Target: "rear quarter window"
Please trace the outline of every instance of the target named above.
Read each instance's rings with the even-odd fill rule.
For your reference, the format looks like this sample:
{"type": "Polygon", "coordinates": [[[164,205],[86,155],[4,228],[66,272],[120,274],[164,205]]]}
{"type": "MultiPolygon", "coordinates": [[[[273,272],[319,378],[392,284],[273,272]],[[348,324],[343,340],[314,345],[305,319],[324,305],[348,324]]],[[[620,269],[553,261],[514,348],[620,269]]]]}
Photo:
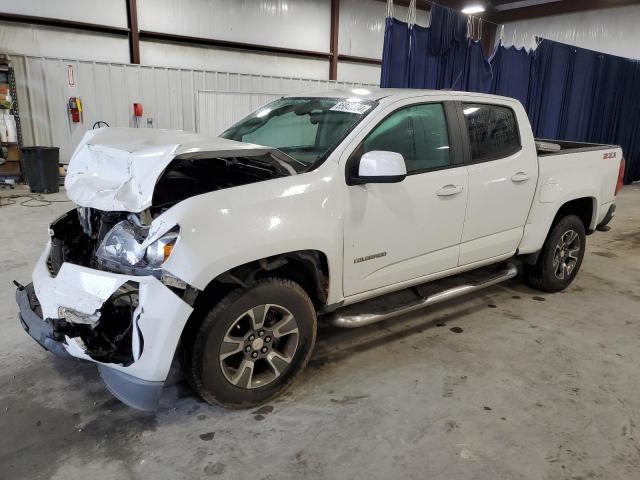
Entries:
{"type": "Polygon", "coordinates": [[[492,160],[507,157],[520,150],[521,146],[518,126],[515,114],[511,108],[499,105],[477,104],[466,103],[462,106],[469,138],[471,153],[471,160],[475,162],[492,160]]]}

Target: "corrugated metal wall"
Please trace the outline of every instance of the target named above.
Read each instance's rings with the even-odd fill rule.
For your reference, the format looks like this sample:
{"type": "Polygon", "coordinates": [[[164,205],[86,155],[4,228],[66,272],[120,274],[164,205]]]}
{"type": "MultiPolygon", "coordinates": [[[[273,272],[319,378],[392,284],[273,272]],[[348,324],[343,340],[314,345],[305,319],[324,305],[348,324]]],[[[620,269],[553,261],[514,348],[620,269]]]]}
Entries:
{"type": "Polygon", "coordinates": [[[237,102],[237,109],[233,108],[233,101],[220,111],[221,117],[207,125],[208,132],[228,126],[241,115],[245,114],[247,105],[251,106],[255,94],[263,95],[266,100],[276,95],[328,89],[336,87],[362,85],[358,83],[338,82],[197,70],[153,67],[125,64],[91,62],[87,61],[12,55],[11,60],[16,72],[24,145],[60,146],[60,160],[65,164],[86,130],[99,120],[105,121],[112,126],[133,126],[133,102],[143,104],[144,116],[140,125],[145,126],[150,118],[154,127],[196,131],[198,91],[243,93],[247,98],[237,102]],[[67,111],[67,103],[70,97],[80,97],[84,108],[83,121],[77,124],[71,123],[67,111]],[[73,87],[69,81],[69,68],[73,71],[73,87]]]}
{"type": "MultiPolygon", "coordinates": [[[[139,29],[199,37],[329,52],[331,0],[137,0],[139,29]]],[[[329,59],[260,53],[159,41],[143,40],[140,44],[141,64],[186,69],[201,69],[255,74],[327,79],[329,74],[329,59]]],[[[106,35],[101,33],[0,21],[0,52],[10,54],[81,59],[91,61],[125,63],[130,60],[126,35],[106,35]]],[[[339,39],[339,54],[381,58],[386,7],[385,3],[377,0],[340,0],[339,39]]],[[[0,0],[0,12],[14,14],[50,17],[127,28],[126,0],[58,0],[45,2],[41,0],[0,0]]],[[[339,61],[337,74],[340,81],[379,83],[380,66],[339,61]]],[[[395,5],[396,18],[405,19],[408,8],[395,5]]],[[[419,11],[418,24],[426,24],[426,13],[419,11]]]]}
{"type": "Polygon", "coordinates": [[[211,91],[203,90],[197,92],[196,121],[196,131],[203,134],[216,136],[223,132],[228,127],[262,106],[282,96],[276,93],[269,93],[267,94],[258,92],[252,93],[230,92],[211,91]]]}

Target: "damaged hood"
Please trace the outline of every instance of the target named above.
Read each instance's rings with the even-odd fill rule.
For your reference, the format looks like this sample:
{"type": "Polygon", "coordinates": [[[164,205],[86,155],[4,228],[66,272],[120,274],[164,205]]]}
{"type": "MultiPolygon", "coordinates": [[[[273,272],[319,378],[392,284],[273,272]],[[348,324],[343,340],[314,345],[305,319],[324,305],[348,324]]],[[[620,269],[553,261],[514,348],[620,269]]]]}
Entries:
{"type": "Polygon", "coordinates": [[[120,211],[141,212],[151,205],[154,188],[157,181],[171,161],[178,155],[192,154],[196,158],[200,152],[207,155],[226,156],[264,153],[274,150],[271,148],[182,131],[151,129],[117,128],[101,128],[87,132],[71,158],[65,180],[65,187],[68,197],[77,205],[107,211],[120,211]]]}

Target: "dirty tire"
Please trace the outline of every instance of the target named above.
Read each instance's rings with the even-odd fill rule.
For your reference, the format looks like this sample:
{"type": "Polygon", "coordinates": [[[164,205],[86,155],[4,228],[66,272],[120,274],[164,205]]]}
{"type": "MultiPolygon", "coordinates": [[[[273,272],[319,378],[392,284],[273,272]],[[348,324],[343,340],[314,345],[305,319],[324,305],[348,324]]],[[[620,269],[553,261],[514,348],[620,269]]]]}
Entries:
{"type": "Polygon", "coordinates": [[[544,292],[557,292],[563,290],[569,286],[576,276],[581,266],[585,251],[586,241],[585,229],[582,221],[577,215],[567,215],[554,225],[544,244],[537,262],[535,265],[523,265],[525,282],[531,287],[544,292]],[[568,232],[575,232],[577,235],[577,240],[579,244],[579,248],[575,255],[577,257],[569,274],[565,272],[562,278],[558,278],[556,271],[558,270],[554,260],[560,242],[568,232]]]}
{"type": "MultiPolygon", "coordinates": [[[[315,309],[307,293],[296,283],[286,279],[272,277],[260,280],[250,287],[237,289],[231,292],[208,312],[193,338],[185,373],[189,382],[205,401],[228,408],[250,408],[263,403],[279,394],[290,385],[306,366],[312,353],[316,338],[317,322],[315,309]],[[254,317],[246,313],[264,305],[271,305],[279,309],[266,308],[265,327],[272,323],[276,326],[283,323],[287,311],[293,316],[297,325],[297,333],[287,333],[276,339],[277,332],[267,329],[267,334],[272,333],[271,345],[276,353],[276,343],[297,334],[294,350],[289,347],[288,364],[278,360],[277,366],[273,358],[268,365],[266,357],[253,362],[252,351],[260,354],[260,350],[251,350],[246,355],[244,348],[253,348],[247,337],[251,331],[245,334],[242,351],[232,354],[232,358],[222,360],[221,356],[236,348],[230,348],[240,337],[231,337],[235,342],[228,343],[230,330],[238,327],[239,323],[252,329],[254,317]],[[247,372],[247,374],[232,375],[227,363],[239,360],[238,373],[247,372]],[[275,376],[264,385],[259,384],[258,371],[264,376],[275,376]],[[245,359],[249,363],[253,363],[254,367],[245,369],[242,363],[245,359]],[[240,377],[237,385],[231,382],[240,377]],[[255,380],[251,377],[256,372],[255,380]]],[[[265,343],[258,345],[265,347],[270,346],[265,343]]]]}

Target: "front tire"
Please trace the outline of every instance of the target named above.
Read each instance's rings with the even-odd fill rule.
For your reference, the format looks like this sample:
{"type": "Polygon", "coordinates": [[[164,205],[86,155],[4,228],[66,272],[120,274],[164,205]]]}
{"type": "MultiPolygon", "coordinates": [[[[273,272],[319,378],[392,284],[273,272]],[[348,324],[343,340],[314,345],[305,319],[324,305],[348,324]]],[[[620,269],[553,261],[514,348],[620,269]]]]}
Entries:
{"type": "Polygon", "coordinates": [[[251,408],[276,396],[289,386],[306,365],[312,353],[316,338],[317,322],[314,306],[306,292],[297,284],[289,280],[278,278],[259,279],[252,287],[235,290],[222,299],[205,317],[194,338],[186,373],[187,379],[205,401],[229,408],[251,408]]]}
{"type": "Polygon", "coordinates": [[[575,215],[568,215],[560,220],[552,229],[545,242],[535,265],[524,265],[524,277],[527,284],[536,289],[546,292],[557,292],[563,290],[569,286],[576,276],[581,266],[585,252],[586,242],[585,228],[581,219],[575,215]]]}

